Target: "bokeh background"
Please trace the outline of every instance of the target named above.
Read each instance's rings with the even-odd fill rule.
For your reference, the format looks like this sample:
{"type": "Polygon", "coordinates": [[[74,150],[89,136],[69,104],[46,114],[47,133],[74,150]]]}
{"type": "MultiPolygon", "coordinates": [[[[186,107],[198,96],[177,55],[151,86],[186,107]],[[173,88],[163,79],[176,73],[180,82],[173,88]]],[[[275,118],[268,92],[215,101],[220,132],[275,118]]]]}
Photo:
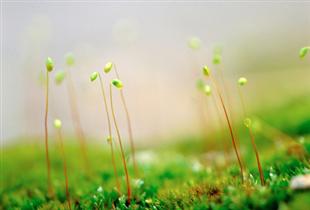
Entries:
{"type": "MultiPolygon", "coordinates": [[[[178,136],[195,134],[201,131],[201,124],[199,108],[199,96],[196,89],[196,81],[201,75],[201,67],[206,63],[213,69],[211,60],[215,47],[221,47],[223,58],[222,67],[233,99],[235,92],[236,80],[240,75],[248,77],[249,84],[245,94],[251,112],[262,109],[276,107],[289,100],[310,94],[310,59],[299,60],[298,52],[301,47],[310,45],[310,3],[306,1],[286,2],[216,2],[191,2],[179,1],[166,3],[161,1],[112,1],[108,2],[92,1],[3,1],[2,6],[2,62],[1,94],[2,115],[1,135],[5,144],[35,136],[43,136],[44,102],[44,87],[39,80],[45,70],[44,62],[47,56],[53,57],[56,66],[52,78],[59,69],[66,70],[64,55],[69,51],[75,55],[76,63],[72,70],[72,76],[78,93],[77,98],[83,126],[88,139],[101,139],[107,132],[105,115],[98,83],[90,83],[89,74],[94,71],[101,71],[106,62],[111,61],[116,63],[125,87],[124,90],[132,119],[135,140],[144,143],[159,143],[178,136]],[[188,47],[188,41],[193,37],[198,37],[201,41],[201,49],[195,50],[188,47]]],[[[73,135],[73,130],[65,85],[57,86],[51,81],[50,102],[50,125],[55,117],[62,118],[66,135],[73,135]]],[[[117,113],[124,135],[126,135],[126,121],[121,106],[117,106],[117,113]]],[[[234,109],[238,112],[239,108],[238,101],[234,101],[234,109]]],[[[212,117],[208,123],[212,124],[212,117]]]]}

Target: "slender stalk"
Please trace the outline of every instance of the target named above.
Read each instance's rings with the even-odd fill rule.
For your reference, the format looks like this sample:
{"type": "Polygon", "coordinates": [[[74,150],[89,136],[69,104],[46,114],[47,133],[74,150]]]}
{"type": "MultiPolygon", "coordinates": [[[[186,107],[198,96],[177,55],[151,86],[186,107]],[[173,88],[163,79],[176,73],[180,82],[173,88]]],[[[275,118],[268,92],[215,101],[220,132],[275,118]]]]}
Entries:
{"type": "MultiPolygon", "coordinates": [[[[139,177],[139,171],[135,155],[135,147],[133,138],[131,122],[129,113],[126,102],[124,94],[122,89],[121,88],[120,93],[121,99],[124,109],[126,116],[128,131],[130,144],[133,161],[134,168],[135,172],[135,176],[138,177],[139,177]]],[[[115,64],[114,63],[114,68],[117,79],[120,79],[118,71],[115,64]]]]}
{"type": "MultiPolygon", "coordinates": [[[[256,158],[258,168],[260,176],[261,185],[265,185],[264,177],[260,161],[259,155],[256,144],[255,143],[255,138],[252,129],[251,125],[247,126],[248,130],[251,140],[252,146],[254,150],[256,158]]],[[[243,97],[242,90],[241,92],[240,87],[238,87],[238,91],[240,99],[242,106],[243,112],[246,119],[247,115],[247,114],[243,97]]]]}
{"type": "Polygon", "coordinates": [[[215,88],[220,99],[221,104],[224,112],[227,123],[229,130],[232,141],[232,142],[238,162],[240,170],[242,182],[243,180],[243,167],[240,156],[238,151],[234,134],[233,129],[233,128],[229,119],[229,118],[225,104],[223,100],[223,98],[220,89],[218,87],[216,79],[211,75],[210,76],[211,80],[215,88]]]}
{"type": "Polygon", "coordinates": [[[69,188],[68,177],[67,170],[67,166],[65,154],[63,142],[63,139],[60,127],[58,130],[57,128],[58,132],[58,137],[60,145],[61,151],[63,162],[63,167],[65,179],[65,186],[66,196],[69,207],[70,210],[72,209],[71,206],[70,197],[69,188]]]}
{"type": "Polygon", "coordinates": [[[67,73],[68,82],[66,83],[67,89],[69,96],[69,102],[71,114],[71,116],[76,134],[81,146],[82,154],[86,171],[90,172],[89,171],[89,163],[87,154],[86,149],[86,141],[85,137],[84,132],[81,125],[80,118],[78,110],[78,108],[76,100],[76,93],[72,80],[69,70],[67,73]]]}
{"type": "Polygon", "coordinates": [[[45,107],[45,116],[44,120],[45,132],[45,150],[46,156],[47,172],[47,176],[48,194],[49,196],[53,196],[54,194],[54,193],[51,181],[51,171],[49,155],[48,140],[48,114],[49,96],[49,73],[47,70],[46,77],[46,90],[45,107]]]}
{"type": "MultiPolygon", "coordinates": [[[[222,91],[224,92],[224,96],[228,105],[227,109],[228,115],[231,120],[232,129],[235,134],[237,133],[236,130],[236,128],[234,126],[234,112],[232,104],[231,99],[225,79],[222,68],[220,67],[223,65],[219,64],[218,63],[218,67],[216,71],[217,73],[218,71],[218,77],[219,75],[221,85],[222,87],[222,91]]],[[[235,138],[237,146],[238,145],[240,145],[238,139],[239,138],[235,138]]]]}
{"type": "Polygon", "coordinates": [[[127,168],[127,164],[126,163],[124,151],[123,147],[119,130],[116,120],[114,109],[113,102],[112,90],[112,86],[110,83],[110,102],[112,115],[115,128],[117,133],[117,137],[119,142],[121,153],[123,165],[126,177],[127,191],[128,197],[128,201],[130,204],[131,194],[131,189],[129,175],[127,168]]]}
{"type": "Polygon", "coordinates": [[[104,101],[105,111],[106,109],[107,120],[108,124],[109,136],[111,139],[110,143],[109,141],[111,152],[111,156],[113,168],[116,181],[116,184],[118,192],[121,193],[120,184],[117,172],[115,161],[115,159],[113,145],[112,140],[113,142],[112,135],[111,122],[109,113],[108,108],[108,106],[106,96],[104,89],[103,82],[101,77],[99,73],[99,78],[101,90],[104,101]]]}
{"type": "MultiPolygon", "coordinates": [[[[220,114],[220,111],[215,97],[213,95],[212,101],[213,99],[213,104],[216,110],[216,113],[220,127],[221,128],[223,128],[224,123],[220,114]]],[[[223,145],[224,151],[226,163],[228,163],[228,149],[226,144],[224,142],[223,145]]],[[[220,132],[220,136],[221,140],[224,140],[224,136],[223,136],[222,132],[220,132]]]]}

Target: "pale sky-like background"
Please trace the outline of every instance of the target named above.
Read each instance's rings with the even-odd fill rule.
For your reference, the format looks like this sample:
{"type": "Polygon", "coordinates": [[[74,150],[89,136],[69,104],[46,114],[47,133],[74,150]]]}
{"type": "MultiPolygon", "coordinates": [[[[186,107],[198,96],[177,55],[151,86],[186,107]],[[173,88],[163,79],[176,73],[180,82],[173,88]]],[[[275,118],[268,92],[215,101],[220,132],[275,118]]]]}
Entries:
{"type": "MultiPolygon", "coordinates": [[[[106,62],[111,61],[116,63],[124,84],[124,90],[132,119],[134,135],[138,141],[159,141],[164,138],[194,134],[200,131],[198,108],[199,97],[195,88],[196,79],[201,76],[200,71],[202,65],[209,64],[212,70],[211,60],[214,47],[221,46],[223,50],[223,70],[232,88],[232,96],[236,78],[243,75],[249,78],[249,88],[246,92],[249,105],[255,110],[262,106],[270,107],[291,98],[310,92],[310,61],[309,57],[302,61],[298,58],[298,52],[301,47],[310,45],[310,3],[305,1],[295,2],[248,2],[240,1],[216,3],[189,2],[165,3],[161,1],[142,2],[114,1],[107,2],[87,1],[3,1],[2,6],[2,68],[1,89],[2,121],[1,134],[5,142],[13,141],[20,137],[43,135],[44,89],[39,81],[40,73],[45,71],[44,61],[48,55],[55,60],[55,70],[51,75],[53,79],[56,70],[65,69],[64,54],[68,52],[75,53],[76,65],[71,70],[78,93],[78,103],[83,127],[88,138],[100,138],[107,133],[106,119],[98,82],[90,83],[89,74],[94,71],[101,71],[106,62]],[[195,51],[189,48],[187,42],[194,35],[202,40],[202,49],[195,51]]],[[[51,81],[50,92],[50,125],[56,116],[62,119],[65,132],[71,135],[73,131],[65,85],[57,86],[51,81]]],[[[125,117],[121,106],[117,106],[117,113],[123,135],[127,135],[125,117]]],[[[115,91],[115,99],[119,95],[115,91]]]]}

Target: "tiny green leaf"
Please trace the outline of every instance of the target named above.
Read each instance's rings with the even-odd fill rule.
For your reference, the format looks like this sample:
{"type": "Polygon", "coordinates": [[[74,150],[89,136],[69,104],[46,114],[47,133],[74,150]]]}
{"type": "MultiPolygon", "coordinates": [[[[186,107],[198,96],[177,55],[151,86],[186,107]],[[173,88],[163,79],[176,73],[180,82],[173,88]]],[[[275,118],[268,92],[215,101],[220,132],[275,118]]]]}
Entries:
{"type": "Polygon", "coordinates": [[[299,56],[300,58],[304,58],[307,54],[310,49],[310,47],[304,47],[302,48],[301,48],[299,52],[299,56]]]}
{"type": "Polygon", "coordinates": [[[55,82],[57,85],[61,84],[65,77],[65,72],[62,70],[60,70],[56,73],[55,78],[55,82]]]}
{"type": "Polygon", "coordinates": [[[121,89],[123,88],[123,83],[118,79],[113,79],[111,82],[111,84],[115,86],[116,88],[121,89]]]}
{"type": "Polygon", "coordinates": [[[238,84],[241,86],[243,86],[247,83],[247,79],[244,77],[240,77],[238,80],[238,84]]]}
{"type": "Polygon", "coordinates": [[[92,82],[96,80],[99,74],[98,72],[93,72],[90,76],[90,81],[92,82]]]}
{"type": "Polygon", "coordinates": [[[201,40],[197,37],[191,37],[188,42],[188,46],[192,49],[195,50],[197,50],[201,48],[201,40]]]}
{"type": "Polygon", "coordinates": [[[47,71],[50,72],[52,71],[54,67],[54,63],[52,59],[49,57],[46,59],[46,63],[45,61],[47,71]]]}
{"type": "Polygon", "coordinates": [[[204,93],[208,96],[212,95],[211,94],[211,87],[209,85],[205,85],[204,88],[204,93]]]}
{"type": "Polygon", "coordinates": [[[69,66],[73,66],[75,62],[74,55],[70,52],[65,55],[66,64],[69,66]]]}
{"type": "Polygon", "coordinates": [[[108,62],[104,67],[104,71],[105,73],[109,73],[113,67],[113,63],[112,62],[108,62]]]}
{"type": "Polygon", "coordinates": [[[62,123],[61,120],[56,118],[54,121],[54,127],[58,129],[60,129],[62,127],[62,123]]]}
{"type": "Polygon", "coordinates": [[[203,68],[203,73],[205,76],[209,76],[210,75],[210,71],[208,67],[208,66],[205,65],[203,68]]]}
{"type": "Polygon", "coordinates": [[[212,61],[214,65],[215,64],[216,65],[221,63],[222,58],[220,54],[218,53],[217,52],[214,56],[212,61]]]}

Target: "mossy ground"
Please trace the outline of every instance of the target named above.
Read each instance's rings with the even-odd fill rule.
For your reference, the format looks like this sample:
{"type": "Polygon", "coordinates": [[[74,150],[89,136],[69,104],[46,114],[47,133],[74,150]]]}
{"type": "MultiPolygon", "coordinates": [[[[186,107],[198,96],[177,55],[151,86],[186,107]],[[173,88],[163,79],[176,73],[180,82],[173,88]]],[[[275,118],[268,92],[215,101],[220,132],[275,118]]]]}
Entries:
{"type": "MultiPolygon", "coordinates": [[[[237,163],[233,155],[217,152],[206,153],[212,151],[220,151],[222,144],[211,140],[217,138],[216,134],[210,136],[206,139],[189,137],[184,139],[179,143],[156,147],[152,149],[140,148],[138,152],[140,175],[139,179],[135,178],[132,164],[129,159],[129,166],[133,191],[133,197],[129,206],[126,200],[126,195],[119,195],[115,189],[115,182],[108,144],[104,143],[88,145],[89,169],[85,170],[79,146],[73,143],[74,139],[66,139],[65,147],[68,166],[70,194],[74,209],[219,209],[278,209],[282,210],[293,209],[307,209],[310,205],[310,190],[294,191],[289,188],[291,178],[296,175],[310,173],[309,162],[310,143],[309,114],[309,101],[301,100],[287,105],[270,112],[262,112],[256,115],[270,126],[276,127],[284,133],[288,134],[292,138],[286,138],[273,130],[268,130],[266,126],[260,126],[260,130],[256,132],[256,139],[261,156],[262,164],[266,181],[266,186],[261,186],[251,145],[245,129],[240,124],[239,136],[243,160],[247,169],[245,181],[241,182],[237,163]]],[[[52,168],[52,179],[55,195],[52,199],[47,196],[45,155],[44,146],[39,139],[16,145],[6,146],[3,150],[3,165],[1,173],[0,209],[68,209],[65,195],[62,159],[57,145],[51,136],[50,153],[52,168]]],[[[123,187],[122,191],[126,193],[124,176],[120,159],[117,157],[118,173],[120,174],[123,187]]],[[[230,150],[231,144],[230,139],[225,139],[230,150]]],[[[119,151],[115,153],[119,158],[119,151]]]]}

